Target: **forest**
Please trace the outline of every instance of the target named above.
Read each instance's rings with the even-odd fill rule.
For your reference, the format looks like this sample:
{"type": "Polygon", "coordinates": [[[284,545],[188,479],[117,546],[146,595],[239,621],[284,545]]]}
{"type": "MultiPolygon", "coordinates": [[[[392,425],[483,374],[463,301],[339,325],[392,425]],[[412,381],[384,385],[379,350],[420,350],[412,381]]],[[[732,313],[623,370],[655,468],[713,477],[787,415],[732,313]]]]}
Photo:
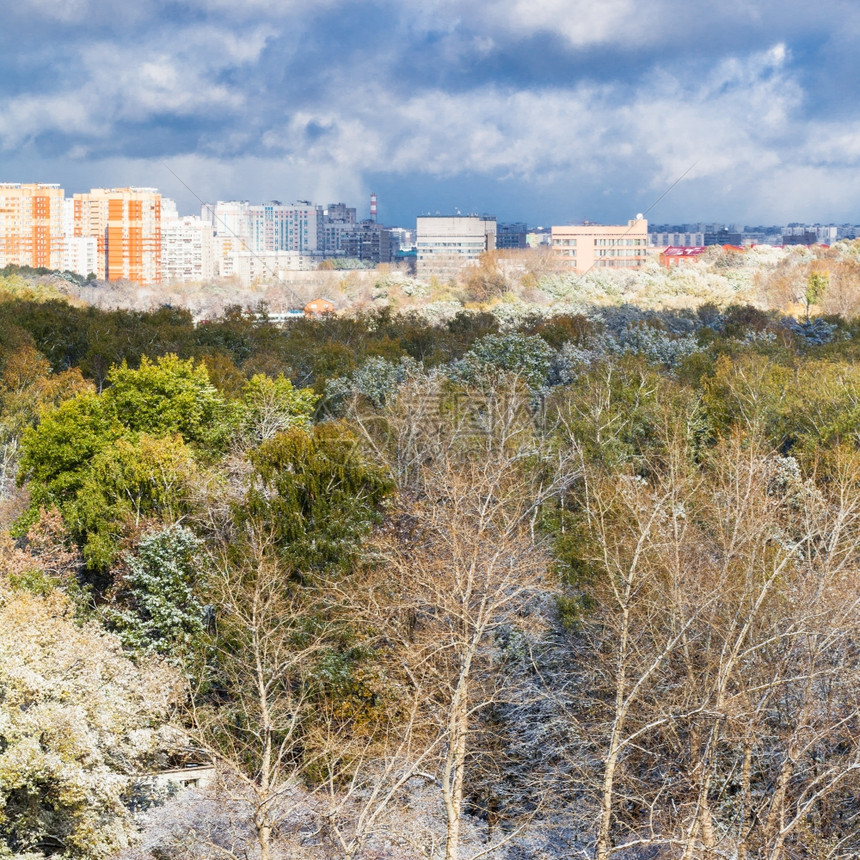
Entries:
{"type": "Polygon", "coordinates": [[[205,321],[178,307],[113,311],[55,297],[0,292],[0,858],[394,860],[503,858],[848,860],[860,853],[860,322],[849,315],[810,316],[812,281],[805,314],[790,318],[743,303],[661,311],[616,304],[581,313],[522,314],[512,323],[481,309],[464,309],[442,321],[385,307],[276,325],[237,306],[205,321]],[[215,774],[206,784],[182,788],[158,775],[197,766],[215,774]]]}

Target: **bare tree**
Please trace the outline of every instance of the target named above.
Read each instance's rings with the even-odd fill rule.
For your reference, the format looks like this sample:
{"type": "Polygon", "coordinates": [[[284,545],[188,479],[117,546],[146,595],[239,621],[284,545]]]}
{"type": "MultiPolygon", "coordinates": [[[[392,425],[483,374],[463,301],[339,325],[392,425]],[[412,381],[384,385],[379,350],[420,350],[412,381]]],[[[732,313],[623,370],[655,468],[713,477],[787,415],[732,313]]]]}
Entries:
{"type": "Polygon", "coordinates": [[[845,805],[860,787],[860,713],[857,706],[858,657],[852,644],[860,631],[857,599],[858,519],[857,457],[845,455],[829,473],[825,491],[801,476],[794,460],[765,454],[752,438],[736,438],[720,445],[704,466],[681,456],[684,445],[669,444],[666,460],[649,478],[590,476],[584,510],[593,578],[585,585],[594,609],[583,621],[582,641],[594,662],[586,683],[595,691],[574,718],[595,736],[602,765],[594,775],[595,857],[627,856],[639,846],[661,846],[661,855],[683,857],[757,856],[780,860],[829,841],[833,859],[856,852],[856,828],[841,822],[845,805]]]}
{"type": "Polygon", "coordinates": [[[303,759],[303,737],[312,702],[312,668],[326,646],[325,630],[309,623],[307,595],[285,577],[264,529],[251,526],[240,552],[224,553],[211,577],[218,614],[217,631],[213,638],[213,672],[206,680],[208,689],[192,691],[191,737],[221,768],[234,776],[241,790],[235,797],[249,803],[261,860],[271,860],[274,833],[284,818],[284,801],[295,796],[303,804],[302,773],[309,763],[303,759]]]}
{"type": "Polygon", "coordinates": [[[410,683],[419,691],[427,734],[425,746],[434,752],[431,772],[439,787],[445,824],[445,860],[460,860],[460,833],[468,790],[467,770],[476,763],[482,721],[489,709],[504,700],[505,674],[497,669],[505,654],[502,642],[513,630],[534,636],[546,620],[535,608],[536,598],[550,590],[550,558],[545,538],[535,526],[541,507],[570,486],[575,477],[570,456],[551,451],[541,439],[528,406],[527,394],[516,380],[502,379],[480,391],[446,391],[439,381],[423,379],[404,386],[398,399],[380,420],[357,416],[378,456],[391,463],[402,490],[398,506],[376,544],[381,571],[369,602],[410,683]]]}

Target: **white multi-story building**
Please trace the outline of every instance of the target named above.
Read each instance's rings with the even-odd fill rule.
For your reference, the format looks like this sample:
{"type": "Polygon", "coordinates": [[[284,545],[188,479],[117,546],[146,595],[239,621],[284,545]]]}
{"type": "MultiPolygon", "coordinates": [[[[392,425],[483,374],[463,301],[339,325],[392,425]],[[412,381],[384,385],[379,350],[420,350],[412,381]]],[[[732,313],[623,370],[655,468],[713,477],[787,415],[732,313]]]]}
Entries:
{"type": "Polygon", "coordinates": [[[270,282],[282,279],[291,271],[309,271],[316,268],[320,260],[318,256],[305,255],[295,252],[265,252],[261,253],[245,251],[230,253],[229,271],[231,275],[235,275],[243,285],[247,286],[255,282],[270,282]]]}
{"type": "Polygon", "coordinates": [[[324,250],[324,221],[323,208],[305,201],[287,205],[282,204],[278,201],[272,201],[268,203],[249,206],[250,234],[250,249],[256,253],[275,252],[296,252],[300,254],[322,254],[324,250]]]}
{"type": "Polygon", "coordinates": [[[795,225],[784,227],[782,236],[801,237],[805,238],[814,235],[815,242],[823,244],[833,244],[838,239],[838,228],[835,226],[825,226],[817,224],[811,225],[795,225]]]}
{"type": "Polygon", "coordinates": [[[197,281],[211,278],[216,274],[215,257],[215,242],[212,225],[195,216],[184,216],[162,222],[162,280],[167,283],[172,282],[197,281]]]}
{"type": "Polygon", "coordinates": [[[248,201],[219,201],[214,204],[203,204],[201,211],[201,219],[211,225],[216,236],[230,240],[229,244],[239,250],[247,250],[250,246],[250,205],[248,201]]]}
{"type": "Polygon", "coordinates": [[[705,245],[705,241],[704,232],[652,232],[648,234],[648,244],[653,247],[700,247],[705,245]]]}
{"type": "Polygon", "coordinates": [[[416,233],[417,260],[416,273],[419,278],[436,277],[440,279],[455,278],[464,266],[475,264],[483,252],[496,249],[496,218],[488,216],[421,216],[417,218],[416,233]]]}
{"type": "Polygon", "coordinates": [[[63,270],[75,273],[85,278],[91,274],[97,275],[99,268],[99,262],[98,243],[96,238],[91,236],[78,236],[67,234],[64,241],[63,262],[62,266],[63,270]]]}
{"type": "Polygon", "coordinates": [[[162,197],[161,204],[161,218],[162,222],[176,220],[181,216],[179,216],[176,202],[170,198],[162,197]]]}

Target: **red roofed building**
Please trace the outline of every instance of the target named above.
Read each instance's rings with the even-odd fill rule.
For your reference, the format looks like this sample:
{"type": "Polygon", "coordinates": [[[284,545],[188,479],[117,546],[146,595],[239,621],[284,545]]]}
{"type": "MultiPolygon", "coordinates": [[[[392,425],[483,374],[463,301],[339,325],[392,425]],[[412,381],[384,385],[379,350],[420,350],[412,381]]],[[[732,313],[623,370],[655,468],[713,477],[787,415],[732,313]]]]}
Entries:
{"type": "Polygon", "coordinates": [[[695,261],[708,249],[703,246],[683,247],[677,246],[670,246],[660,253],[659,258],[661,265],[668,267],[685,262],[695,261]]]}

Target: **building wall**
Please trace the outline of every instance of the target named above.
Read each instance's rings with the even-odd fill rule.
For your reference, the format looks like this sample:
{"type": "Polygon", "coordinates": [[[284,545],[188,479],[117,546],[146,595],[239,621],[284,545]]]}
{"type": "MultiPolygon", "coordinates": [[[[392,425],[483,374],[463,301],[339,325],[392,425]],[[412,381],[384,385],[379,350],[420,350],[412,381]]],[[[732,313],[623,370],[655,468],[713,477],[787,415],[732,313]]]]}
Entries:
{"type": "Polygon", "coordinates": [[[162,280],[167,283],[204,280],[212,278],[215,274],[215,260],[214,237],[212,226],[198,217],[186,216],[162,222],[162,280]]]}
{"type": "Polygon", "coordinates": [[[87,193],[74,195],[74,232],[76,237],[94,237],[98,243],[99,263],[98,277],[108,280],[126,279],[145,285],[161,283],[161,197],[155,188],[129,188],[112,189],[96,188],[87,193]]]}
{"type": "Polygon", "coordinates": [[[286,205],[274,202],[249,206],[250,232],[250,249],[258,253],[287,251],[308,254],[323,253],[324,247],[323,207],[307,203],[286,205]]]}
{"type": "Polygon", "coordinates": [[[41,267],[56,269],[62,268],[64,244],[63,224],[64,214],[64,192],[60,186],[53,184],[41,184],[1,183],[0,188],[0,267],[10,265],[41,267]]]}
{"type": "Polygon", "coordinates": [[[704,236],[704,232],[652,232],[648,234],[650,247],[701,247],[705,245],[704,236]]]}
{"type": "Polygon", "coordinates": [[[91,274],[97,274],[99,265],[98,246],[95,237],[76,237],[72,234],[65,236],[62,269],[86,277],[91,274]]]}
{"type": "Polygon", "coordinates": [[[422,216],[417,218],[416,235],[417,258],[416,271],[419,278],[427,279],[434,276],[442,280],[456,277],[463,267],[475,263],[483,252],[496,249],[496,218],[480,216],[422,216]]]}
{"type": "Polygon", "coordinates": [[[318,316],[335,312],[336,308],[335,304],[331,300],[323,298],[317,298],[307,303],[304,307],[304,314],[308,317],[318,316]]]}
{"type": "Polygon", "coordinates": [[[528,247],[527,240],[527,236],[529,232],[527,224],[523,222],[517,222],[515,223],[506,223],[498,225],[496,240],[496,247],[499,249],[524,249],[528,247]]]}
{"type": "Polygon", "coordinates": [[[391,262],[390,234],[388,230],[373,222],[362,222],[343,232],[340,237],[341,255],[348,258],[356,259],[376,265],[391,262]]]}
{"type": "Polygon", "coordinates": [[[214,204],[203,204],[201,211],[201,220],[211,224],[215,235],[229,241],[230,246],[238,250],[249,250],[251,241],[250,214],[250,204],[246,201],[219,201],[214,204]]]}
{"type": "Polygon", "coordinates": [[[648,240],[647,221],[638,217],[625,225],[602,225],[552,226],[552,243],[553,251],[560,265],[578,273],[584,273],[593,268],[638,269],[644,265],[648,240]]]}
{"type": "Polygon", "coordinates": [[[314,270],[322,258],[291,252],[265,252],[261,253],[244,251],[231,253],[228,267],[231,274],[237,276],[242,284],[246,286],[258,281],[269,283],[282,280],[288,272],[314,270]]]}

